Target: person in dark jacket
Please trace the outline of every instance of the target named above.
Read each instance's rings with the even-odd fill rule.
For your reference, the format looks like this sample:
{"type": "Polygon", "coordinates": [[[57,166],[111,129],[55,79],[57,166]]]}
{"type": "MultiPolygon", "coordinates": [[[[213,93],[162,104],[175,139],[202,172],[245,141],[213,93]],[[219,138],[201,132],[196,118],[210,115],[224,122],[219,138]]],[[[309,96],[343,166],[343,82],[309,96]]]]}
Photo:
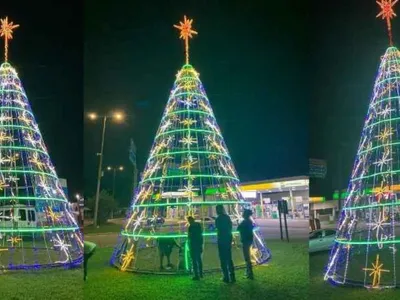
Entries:
{"type": "Polygon", "coordinates": [[[163,264],[164,256],[168,257],[167,258],[167,265],[166,269],[168,270],[172,268],[172,264],[171,263],[170,258],[172,251],[172,250],[175,246],[179,248],[181,248],[173,238],[161,238],[158,240],[158,244],[160,259],[160,270],[164,270],[163,264]]]}
{"type": "Polygon", "coordinates": [[[240,233],[243,251],[244,261],[245,259],[246,265],[246,277],[249,279],[254,279],[250,254],[250,249],[253,242],[253,223],[251,219],[252,211],[248,210],[243,211],[243,216],[244,220],[239,224],[238,229],[240,233]]]}
{"type": "Polygon", "coordinates": [[[202,257],[201,257],[203,250],[203,232],[201,224],[196,222],[192,216],[190,216],[187,218],[189,223],[188,233],[188,237],[190,253],[192,261],[194,275],[193,280],[198,280],[203,277],[202,257]]]}
{"type": "Polygon", "coordinates": [[[218,249],[222,272],[223,272],[223,281],[226,283],[232,282],[232,283],[236,281],[233,262],[232,257],[232,223],[230,217],[226,214],[222,205],[217,205],[216,210],[218,217],[216,218],[215,225],[217,229],[218,249]]]}

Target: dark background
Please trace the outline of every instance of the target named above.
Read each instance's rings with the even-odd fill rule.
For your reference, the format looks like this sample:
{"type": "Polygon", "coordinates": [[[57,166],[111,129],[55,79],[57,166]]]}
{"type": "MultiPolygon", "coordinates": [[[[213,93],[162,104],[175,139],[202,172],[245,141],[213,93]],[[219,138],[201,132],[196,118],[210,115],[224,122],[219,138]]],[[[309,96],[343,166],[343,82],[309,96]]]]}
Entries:
{"type": "MultiPolygon", "coordinates": [[[[54,1],[38,1],[22,3],[15,1],[2,2],[0,9],[0,18],[8,16],[10,21],[21,26],[14,30],[13,39],[9,43],[9,61],[17,71],[24,87],[53,163],[59,177],[67,179],[70,197],[83,190],[83,152],[82,135],[83,119],[82,114],[83,92],[83,64],[83,48],[82,5],[76,1],[68,1],[68,5],[53,5],[54,1]]],[[[4,59],[4,38],[1,42],[2,62],[4,59]]]]}
{"type": "MultiPolygon", "coordinates": [[[[333,190],[346,188],[348,183],[360,138],[380,60],[389,44],[387,32],[386,21],[375,18],[380,10],[375,1],[356,0],[324,1],[318,1],[312,0],[312,16],[310,20],[310,32],[312,36],[310,43],[312,53],[310,62],[312,69],[310,80],[312,93],[310,104],[310,157],[327,159],[328,169],[327,177],[323,180],[315,179],[310,181],[310,194],[316,196],[325,196],[331,199],[333,190]]],[[[395,18],[392,23],[394,44],[399,46],[400,38],[400,18],[395,18]]],[[[395,11],[399,12],[400,5],[396,4],[395,11]]]]}
{"type": "MultiPolygon", "coordinates": [[[[326,180],[311,180],[311,194],[331,196],[333,189],[346,187],[353,162],[380,58],[388,44],[385,21],[374,18],[379,10],[375,1],[353,0],[329,2],[312,0],[308,3],[287,0],[274,3],[263,1],[167,1],[140,2],[114,1],[104,5],[92,0],[87,0],[84,7],[85,21],[83,25],[83,4],[70,2],[66,5],[55,6],[46,1],[26,5],[7,3],[1,5],[0,14],[21,25],[15,32],[10,47],[10,61],[18,71],[59,176],[67,179],[71,195],[82,190],[84,174],[87,196],[94,195],[98,160],[95,154],[100,149],[101,124],[85,121],[84,146],[82,142],[83,111],[107,112],[116,107],[130,114],[125,124],[108,124],[105,151],[105,164],[124,165],[128,169],[117,178],[117,195],[124,204],[129,203],[131,175],[128,157],[129,138],[133,137],[137,145],[139,170],[142,170],[177,71],[184,61],[183,44],[172,25],[177,24],[184,14],[194,19],[194,28],[200,33],[191,42],[191,62],[200,73],[220,126],[242,181],[307,174],[306,157],[326,159],[328,163],[328,174],[326,180]],[[86,99],[82,109],[83,94],[86,99]]],[[[400,40],[400,21],[396,17],[393,22],[393,34],[395,43],[400,40]]],[[[105,174],[103,186],[111,189],[111,174],[105,174]]]]}
{"type": "MultiPolygon", "coordinates": [[[[95,111],[105,113],[113,109],[121,109],[130,114],[124,125],[108,123],[107,127],[104,158],[104,165],[124,165],[128,170],[117,175],[116,199],[126,207],[130,202],[132,170],[128,157],[129,139],[133,136],[137,147],[138,167],[141,173],[145,163],[177,72],[184,63],[183,41],[179,39],[179,32],[172,27],[183,19],[184,14],[194,19],[193,28],[200,33],[190,41],[190,61],[199,73],[239,175],[242,181],[259,180],[307,174],[308,100],[308,71],[306,61],[308,43],[307,34],[307,8],[296,1],[195,1],[111,1],[104,5],[92,0],[86,0],[85,17],[85,112],[95,111]]],[[[85,120],[85,196],[94,196],[95,190],[98,158],[95,154],[100,151],[101,121],[93,122],[85,120]]],[[[113,177],[109,171],[103,178],[103,187],[111,189],[113,177]]]]}

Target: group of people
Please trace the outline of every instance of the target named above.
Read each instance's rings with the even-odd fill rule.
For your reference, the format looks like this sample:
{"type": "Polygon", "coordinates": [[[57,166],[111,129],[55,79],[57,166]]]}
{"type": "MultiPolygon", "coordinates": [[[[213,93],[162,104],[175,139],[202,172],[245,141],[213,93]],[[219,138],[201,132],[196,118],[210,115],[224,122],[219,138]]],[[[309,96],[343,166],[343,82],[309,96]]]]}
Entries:
{"type": "MultiPolygon", "coordinates": [[[[222,205],[216,205],[217,217],[215,223],[217,231],[217,241],[219,258],[223,275],[223,282],[228,283],[232,283],[236,281],[234,266],[232,256],[232,243],[233,239],[232,230],[232,222],[230,218],[226,213],[222,205]]],[[[203,276],[203,265],[202,261],[203,245],[203,230],[201,224],[195,221],[193,217],[189,216],[188,221],[189,225],[188,230],[188,241],[194,276],[192,280],[200,280],[203,276]]],[[[250,279],[254,279],[251,260],[250,250],[253,243],[253,224],[251,220],[252,210],[245,210],[243,213],[243,220],[237,228],[240,234],[244,259],[246,264],[246,278],[250,279]]],[[[167,269],[172,269],[170,258],[172,251],[175,246],[179,248],[182,257],[179,269],[184,269],[184,259],[183,246],[179,245],[174,239],[166,238],[160,238],[158,242],[160,257],[160,270],[164,269],[163,265],[164,257],[167,257],[167,269]]],[[[87,277],[87,263],[89,259],[95,251],[96,245],[93,243],[85,241],[84,270],[84,281],[87,277]]]]}
{"type": "MultiPolygon", "coordinates": [[[[222,205],[216,205],[217,217],[215,223],[217,231],[218,248],[219,258],[223,275],[223,282],[228,283],[232,283],[236,281],[233,261],[232,256],[232,222],[229,216],[226,214],[222,205]]],[[[188,237],[189,247],[193,270],[194,275],[193,280],[200,280],[203,276],[203,266],[202,262],[203,244],[203,231],[200,223],[196,222],[193,217],[189,216],[188,221],[189,225],[188,230],[188,237]]],[[[239,224],[238,229],[241,239],[244,259],[246,263],[246,277],[249,279],[254,279],[251,260],[250,251],[253,240],[253,224],[250,217],[253,213],[249,210],[245,210],[243,214],[244,220],[239,224]]],[[[168,261],[167,268],[171,268],[170,256],[174,245],[181,249],[182,247],[172,240],[160,239],[159,243],[160,257],[160,268],[163,269],[163,260],[165,255],[168,261]]]]}

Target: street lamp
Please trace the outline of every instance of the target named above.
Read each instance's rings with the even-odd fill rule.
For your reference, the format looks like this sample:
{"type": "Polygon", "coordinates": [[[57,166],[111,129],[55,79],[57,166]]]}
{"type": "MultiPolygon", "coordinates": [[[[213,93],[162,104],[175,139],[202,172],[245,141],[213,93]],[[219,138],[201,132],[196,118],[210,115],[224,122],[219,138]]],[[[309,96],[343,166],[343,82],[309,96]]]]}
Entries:
{"type": "MultiPolygon", "coordinates": [[[[108,166],[107,169],[109,171],[113,170],[113,187],[112,194],[114,201],[115,199],[115,187],[116,177],[116,173],[117,169],[119,171],[123,171],[124,169],[124,167],[123,166],[115,167],[108,166]]],[[[113,209],[111,212],[111,219],[113,219],[113,209]]]]}
{"type": "Polygon", "coordinates": [[[95,202],[94,221],[94,226],[98,226],[97,220],[98,218],[98,212],[99,198],[101,181],[102,169],[103,158],[104,142],[105,133],[107,120],[109,119],[113,119],[118,122],[122,121],[124,118],[124,114],[121,112],[115,112],[109,115],[99,116],[95,113],[93,112],[88,114],[89,119],[94,120],[101,118],[103,119],[102,137],[101,144],[101,148],[100,153],[96,154],[100,156],[99,159],[99,163],[98,172],[97,185],[95,202]]]}

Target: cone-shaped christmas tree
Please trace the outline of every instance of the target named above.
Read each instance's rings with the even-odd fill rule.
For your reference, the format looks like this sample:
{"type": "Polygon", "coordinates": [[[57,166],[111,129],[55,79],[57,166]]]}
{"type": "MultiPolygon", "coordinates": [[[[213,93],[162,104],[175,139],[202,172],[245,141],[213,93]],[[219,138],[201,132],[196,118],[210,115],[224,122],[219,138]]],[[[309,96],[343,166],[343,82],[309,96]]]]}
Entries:
{"type": "Polygon", "coordinates": [[[336,240],[332,251],[325,275],[325,279],[337,284],[360,285],[369,288],[384,288],[400,286],[400,258],[398,250],[400,239],[399,225],[400,202],[399,198],[400,186],[400,51],[392,45],[390,19],[394,16],[393,7],[394,2],[388,1],[381,1],[382,12],[377,16],[383,16],[387,20],[391,45],[386,51],[381,60],[361,138],[349,186],[348,192],[338,224],[336,240]]]}
{"type": "Polygon", "coordinates": [[[0,266],[2,270],[24,269],[61,266],[70,267],[79,265],[82,260],[82,238],[77,224],[69,208],[69,204],[60,184],[46,148],[26,95],[15,69],[7,62],[8,46],[8,40],[12,38],[12,30],[19,26],[11,24],[6,17],[1,22],[1,35],[5,40],[5,61],[0,67],[0,266]]]}
{"type": "MultiPolygon", "coordinates": [[[[239,188],[239,180],[208,99],[198,74],[189,63],[188,41],[192,34],[197,34],[191,27],[191,21],[185,18],[183,23],[175,27],[181,30],[181,36],[185,41],[186,63],[178,73],[166,107],[139,185],[134,197],[130,213],[126,225],[122,231],[120,240],[115,249],[111,262],[122,270],[149,272],[159,271],[163,264],[162,257],[157,250],[165,241],[172,241],[181,246],[181,250],[172,251],[171,260],[168,264],[171,272],[190,272],[190,260],[187,241],[187,216],[191,215],[203,225],[204,245],[203,261],[204,271],[219,270],[219,265],[216,242],[215,219],[215,205],[222,204],[234,223],[234,235],[233,258],[236,266],[244,265],[236,227],[241,217],[242,208],[245,204],[239,188]]],[[[271,256],[256,228],[252,254],[252,261],[258,264],[266,262],[271,256]]]]}

